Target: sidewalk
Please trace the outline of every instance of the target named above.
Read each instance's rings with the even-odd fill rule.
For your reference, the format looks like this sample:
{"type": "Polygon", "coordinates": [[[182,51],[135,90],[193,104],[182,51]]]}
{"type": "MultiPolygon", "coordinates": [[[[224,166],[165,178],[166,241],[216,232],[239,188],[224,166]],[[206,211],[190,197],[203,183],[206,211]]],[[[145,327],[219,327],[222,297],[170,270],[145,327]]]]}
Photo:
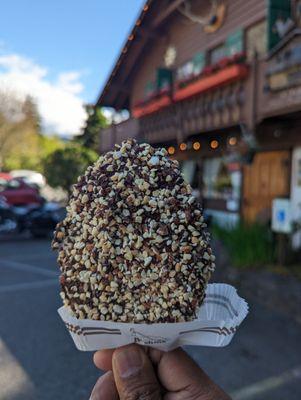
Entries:
{"type": "Polygon", "coordinates": [[[218,267],[213,276],[212,281],[228,283],[236,287],[240,294],[260,303],[271,309],[285,313],[301,324],[301,281],[291,275],[283,275],[266,270],[254,269],[241,269],[232,267],[229,255],[221,242],[213,239],[213,246],[217,260],[218,267]]]}

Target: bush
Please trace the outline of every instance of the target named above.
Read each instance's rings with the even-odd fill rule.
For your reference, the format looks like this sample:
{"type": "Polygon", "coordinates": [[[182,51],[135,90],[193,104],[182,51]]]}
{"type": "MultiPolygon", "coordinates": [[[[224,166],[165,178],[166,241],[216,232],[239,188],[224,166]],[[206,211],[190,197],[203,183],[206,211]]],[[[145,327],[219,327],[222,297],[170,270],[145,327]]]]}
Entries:
{"type": "Polygon", "coordinates": [[[229,230],[215,225],[212,229],[212,233],[224,243],[229,252],[231,260],[234,266],[241,267],[256,267],[265,264],[271,264],[274,260],[274,250],[272,233],[268,227],[260,224],[240,224],[229,230]]]}
{"type": "Polygon", "coordinates": [[[84,173],[84,172],[88,166],[95,162],[98,156],[94,151],[74,143],[69,143],[64,148],[60,148],[52,152],[45,158],[43,168],[44,166],[44,173],[50,186],[55,187],[60,187],[67,191],[70,195],[71,185],[76,183],[78,176],[84,173]]]}

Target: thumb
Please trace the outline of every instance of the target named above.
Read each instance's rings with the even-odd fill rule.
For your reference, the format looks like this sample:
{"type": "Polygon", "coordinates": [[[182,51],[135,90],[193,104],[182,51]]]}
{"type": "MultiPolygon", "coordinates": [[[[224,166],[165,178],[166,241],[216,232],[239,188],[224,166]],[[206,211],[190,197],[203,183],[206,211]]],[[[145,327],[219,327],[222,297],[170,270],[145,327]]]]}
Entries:
{"type": "Polygon", "coordinates": [[[128,400],[140,398],[144,400],[159,400],[162,398],[160,385],[157,380],[153,366],[150,360],[142,348],[137,345],[129,345],[115,350],[113,354],[112,362],[114,377],[120,400],[128,400]]]}

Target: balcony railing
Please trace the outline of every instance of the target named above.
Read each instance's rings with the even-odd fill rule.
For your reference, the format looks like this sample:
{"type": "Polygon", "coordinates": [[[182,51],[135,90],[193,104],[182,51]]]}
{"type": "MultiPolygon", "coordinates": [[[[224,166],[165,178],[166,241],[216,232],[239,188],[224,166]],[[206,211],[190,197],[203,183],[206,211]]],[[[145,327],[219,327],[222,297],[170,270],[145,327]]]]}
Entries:
{"type": "Polygon", "coordinates": [[[115,144],[120,144],[124,140],[131,138],[137,138],[139,131],[139,121],[132,118],[130,118],[120,123],[112,125],[107,128],[100,130],[100,142],[99,149],[100,153],[106,152],[112,149],[115,144]]]}

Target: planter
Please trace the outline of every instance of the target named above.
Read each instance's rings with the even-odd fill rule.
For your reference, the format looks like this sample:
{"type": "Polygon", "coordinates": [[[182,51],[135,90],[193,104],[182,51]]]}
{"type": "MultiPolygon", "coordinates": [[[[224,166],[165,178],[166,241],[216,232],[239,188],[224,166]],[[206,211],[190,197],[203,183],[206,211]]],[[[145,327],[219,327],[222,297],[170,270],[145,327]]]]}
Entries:
{"type": "Polygon", "coordinates": [[[236,64],[228,67],[209,76],[205,77],[201,77],[196,81],[190,84],[183,88],[179,89],[175,92],[173,97],[174,101],[179,101],[222,85],[227,84],[245,78],[248,74],[248,69],[247,65],[241,64],[236,64]]]}
{"type": "Polygon", "coordinates": [[[159,98],[154,99],[142,105],[138,105],[134,106],[133,111],[133,115],[135,118],[139,118],[146,115],[153,113],[171,104],[171,99],[169,95],[164,95],[159,98]]]}

